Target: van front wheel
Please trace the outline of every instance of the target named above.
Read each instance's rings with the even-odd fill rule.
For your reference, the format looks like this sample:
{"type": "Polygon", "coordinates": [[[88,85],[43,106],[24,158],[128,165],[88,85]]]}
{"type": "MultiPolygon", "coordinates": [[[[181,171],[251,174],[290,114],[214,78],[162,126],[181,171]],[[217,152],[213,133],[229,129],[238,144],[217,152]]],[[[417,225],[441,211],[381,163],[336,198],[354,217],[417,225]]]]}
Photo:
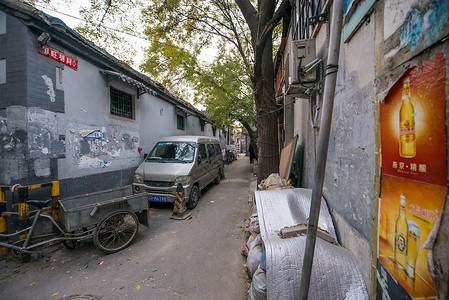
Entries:
{"type": "Polygon", "coordinates": [[[192,209],[196,207],[198,203],[199,197],[199,189],[197,185],[194,185],[190,193],[189,200],[186,206],[188,207],[186,208],[192,209]]]}

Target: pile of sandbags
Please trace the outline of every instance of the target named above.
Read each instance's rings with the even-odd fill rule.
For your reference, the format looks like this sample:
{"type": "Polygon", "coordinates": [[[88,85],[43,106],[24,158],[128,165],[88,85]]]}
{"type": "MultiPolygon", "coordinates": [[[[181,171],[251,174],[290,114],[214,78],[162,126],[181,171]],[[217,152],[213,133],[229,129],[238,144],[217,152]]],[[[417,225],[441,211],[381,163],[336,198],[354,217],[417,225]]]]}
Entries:
{"type": "Polygon", "coordinates": [[[249,290],[248,299],[255,300],[261,300],[266,299],[266,277],[265,270],[266,272],[265,261],[263,243],[260,233],[260,229],[258,220],[257,207],[254,205],[251,211],[251,215],[249,219],[247,230],[250,234],[244,250],[242,254],[247,257],[246,267],[248,276],[252,279],[251,285],[249,290]]]}

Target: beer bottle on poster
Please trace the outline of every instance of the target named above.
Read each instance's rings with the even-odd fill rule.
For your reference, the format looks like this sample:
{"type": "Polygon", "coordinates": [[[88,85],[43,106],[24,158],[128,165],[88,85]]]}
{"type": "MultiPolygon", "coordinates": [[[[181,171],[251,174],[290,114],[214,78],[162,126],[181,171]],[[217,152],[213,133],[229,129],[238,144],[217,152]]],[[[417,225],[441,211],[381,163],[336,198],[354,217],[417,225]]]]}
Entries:
{"type": "Polygon", "coordinates": [[[399,148],[400,156],[406,158],[411,158],[415,157],[416,153],[415,125],[415,116],[414,107],[411,101],[410,84],[409,77],[405,77],[403,81],[402,102],[400,109],[400,114],[399,118],[400,124],[400,146],[399,148]]]}
{"type": "Polygon", "coordinates": [[[407,274],[414,282],[415,276],[415,271],[416,261],[418,256],[420,240],[420,230],[418,225],[413,221],[408,221],[408,236],[407,259],[407,274]]]}
{"type": "Polygon", "coordinates": [[[406,199],[405,195],[400,195],[400,203],[399,212],[395,224],[395,241],[394,258],[394,262],[395,266],[405,273],[407,264],[407,257],[408,235],[409,231],[408,229],[408,225],[406,217],[406,199]]]}

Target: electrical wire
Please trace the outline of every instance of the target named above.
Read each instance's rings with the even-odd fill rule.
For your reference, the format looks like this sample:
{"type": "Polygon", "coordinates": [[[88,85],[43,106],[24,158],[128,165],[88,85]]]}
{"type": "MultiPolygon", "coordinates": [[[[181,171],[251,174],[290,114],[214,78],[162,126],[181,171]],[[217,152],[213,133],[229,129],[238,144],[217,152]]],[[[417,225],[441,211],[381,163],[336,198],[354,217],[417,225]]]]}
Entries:
{"type": "MultiPolygon", "coordinates": [[[[102,24],[103,23],[97,23],[99,24],[94,24],[97,28],[102,27],[109,30],[126,35],[136,38],[142,39],[143,40],[157,43],[162,45],[189,52],[191,52],[191,50],[185,48],[172,45],[155,40],[132,33],[113,28],[102,24]]],[[[36,7],[57,13],[86,23],[89,23],[85,19],[78,17],[53,9],[44,6],[36,3],[36,7]]],[[[217,58],[217,56],[204,53],[200,54],[208,57],[217,58]]]]}
{"type": "MultiPolygon", "coordinates": [[[[330,69],[335,68],[335,70],[330,71],[325,74],[321,80],[315,83],[311,86],[309,87],[305,85],[301,84],[299,84],[303,87],[309,89],[304,92],[295,97],[295,98],[299,98],[302,96],[308,95],[307,92],[308,90],[313,89],[322,83],[323,83],[326,77],[327,76],[332,74],[338,72],[339,65],[331,65],[331,64],[326,66],[326,71],[330,69]]],[[[287,106],[289,106],[295,103],[297,99],[294,99],[288,103],[284,104],[285,105],[274,110],[261,114],[261,115],[266,116],[270,115],[279,111],[283,109],[287,106]]]]}
{"type": "MultiPolygon", "coordinates": [[[[97,28],[100,27],[116,32],[127,35],[147,41],[154,42],[166,46],[186,51],[191,51],[187,49],[158,41],[135,34],[116,29],[102,24],[101,22],[97,24],[97,28]]],[[[326,71],[332,68],[336,68],[337,69],[326,73],[323,77],[323,79],[315,83],[309,87],[303,84],[299,84],[303,87],[307,89],[306,91],[302,93],[295,97],[296,98],[303,96],[308,96],[307,93],[308,90],[313,89],[324,81],[325,77],[334,73],[338,72],[338,65],[326,65],[326,71]]],[[[86,20],[78,17],[49,8],[39,4],[36,4],[37,7],[58,13],[65,16],[88,23],[86,20]]],[[[260,114],[263,116],[267,116],[277,112],[281,110],[285,107],[295,103],[296,101],[295,99],[283,106],[271,111],[260,114]]],[[[218,58],[215,56],[203,53],[202,55],[208,56],[214,58],[218,58]]],[[[103,15],[102,22],[103,20],[105,15],[103,15]]]]}

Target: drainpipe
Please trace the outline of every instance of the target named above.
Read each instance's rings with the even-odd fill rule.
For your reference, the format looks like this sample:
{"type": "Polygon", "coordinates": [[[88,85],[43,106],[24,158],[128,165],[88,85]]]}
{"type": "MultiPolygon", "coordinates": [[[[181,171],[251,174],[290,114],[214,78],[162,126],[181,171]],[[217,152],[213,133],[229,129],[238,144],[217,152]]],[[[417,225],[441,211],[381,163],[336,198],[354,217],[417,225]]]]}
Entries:
{"type": "Polygon", "coordinates": [[[305,300],[308,298],[309,287],[311,276],[319,216],[324,178],[327,156],[332,116],[335,88],[338,68],[338,64],[341,36],[343,14],[344,0],[334,0],[333,5],[331,29],[325,80],[323,106],[319,136],[319,140],[313,186],[312,187],[312,200],[310,208],[305,252],[304,256],[300,288],[300,299],[305,300]]]}

